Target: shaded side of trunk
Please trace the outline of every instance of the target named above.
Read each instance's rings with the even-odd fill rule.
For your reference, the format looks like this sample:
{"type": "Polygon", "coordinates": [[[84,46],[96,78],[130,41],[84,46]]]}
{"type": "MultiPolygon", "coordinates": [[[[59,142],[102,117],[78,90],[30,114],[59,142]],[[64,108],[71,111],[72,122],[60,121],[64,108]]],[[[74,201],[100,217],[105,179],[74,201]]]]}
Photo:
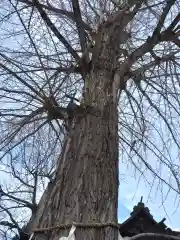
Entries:
{"type": "Polygon", "coordinates": [[[23,230],[26,234],[27,232],[29,235],[32,230],[33,229],[37,226],[38,226],[39,223],[44,211],[44,209],[46,205],[49,198],[49,194],[50,195],[53,188],[53,183],[51,182],[49,182],[47,187],[42,196],[38,204],[37,210],[33,213],[27,225],[26,225],[23,230]]]}
{"type": "MultiPolygon", "coordinates": [[[[116,46],[108,39],[108,35],[104,34],[103,39],[106,44],[102,43],[101,49],[91,74],[87,77],[86,82],[85,101],[91,105],[91,110],[81,115],[77,114],[74,118],[72,124],[65,147],[65,149],[61,157],[53,187],[47,202],[45,204],[44,211],[36,228],[45,228],[60,224],[65,224],[75,222],[87,223],[94,222],[117,222],[118,185],[118,124],[117,101],[117,90],[114,82],[113,69],[113,64],[116,60],[116,46]]],[[[77,228],[75,234],[77,240],[113,240],[117,239],[117,229],[109,227],[98,229],[83,229],[77,228]]],[[[57,230],[42,235],[42,237],[38,234],[35,240],[44,239],[57,240],[62,236],[67,236],[69,230],[57,230]]]]}

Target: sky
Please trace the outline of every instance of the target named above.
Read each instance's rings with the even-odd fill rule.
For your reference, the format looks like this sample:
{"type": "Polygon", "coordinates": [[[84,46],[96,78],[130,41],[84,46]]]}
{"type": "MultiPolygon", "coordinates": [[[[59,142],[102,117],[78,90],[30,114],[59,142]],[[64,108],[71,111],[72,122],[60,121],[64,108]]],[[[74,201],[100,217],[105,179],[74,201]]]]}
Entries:
{"type": "Polygon", "coordinates": [[[160,221],[165,217],[166,219],[165,224],[173,230],[175,230],[180,231],[180,207],[176,206],[179,204],[175,204],[175,197],[176,197],[174,193],[170,193],[165,202],[164,201],[164,206],[162,206],[162,199],[160,195],[160,194],[155,197],[154,198],[151,194],[149,197],[149,190],[145,185],[143,181],[139,182],[139,185],[137,180],[133,178],[129,178],[127,182],[122,181],[120,182],[119,193],[119,202],[118,212],[119,222],[121,223],[130,216],[131,211],[132,211],[134,206],[140,201],[142,195],[143,197],[143,201],[146,207],[148,207],[151,213],[156,221],[160,221]]]}

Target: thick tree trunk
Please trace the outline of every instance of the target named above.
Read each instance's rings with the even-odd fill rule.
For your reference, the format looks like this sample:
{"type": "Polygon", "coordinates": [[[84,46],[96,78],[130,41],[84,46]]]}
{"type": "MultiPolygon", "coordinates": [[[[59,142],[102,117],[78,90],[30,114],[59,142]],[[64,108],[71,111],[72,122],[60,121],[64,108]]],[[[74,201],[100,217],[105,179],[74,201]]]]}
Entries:
{"type": "MultiPolygon", "coordinates": [[[[116,48],[104,34],[104,38],[108,44],[104,44],[97,59],[91,74],[87,77],[86,82],[85,101],[90,103],[92,109],[84,114],[75,116],[73,120],[71,128],[60,159],[55,180],[47,202],[45,204],[43,213],[36,228],[45,228],[60,224],[64,224],[76,222],[85,223],[98,222],[117,222],[118,186],[118,124],[117,101],[117,90],[115,84],[113,73],[113,64],[116,58],[115,53],[116,48]]],[[[106,227],[101,229],[77,228],[75,234],[77,240],[109,240],[117,239],[118,234],[118,230],[112,227],[106,227]]],[[[55,230],[41,235],[37,233],[36,240],[43,239],[57,240],[62,236],[67,236],[69,229],[67,230],[55,230]]]]}

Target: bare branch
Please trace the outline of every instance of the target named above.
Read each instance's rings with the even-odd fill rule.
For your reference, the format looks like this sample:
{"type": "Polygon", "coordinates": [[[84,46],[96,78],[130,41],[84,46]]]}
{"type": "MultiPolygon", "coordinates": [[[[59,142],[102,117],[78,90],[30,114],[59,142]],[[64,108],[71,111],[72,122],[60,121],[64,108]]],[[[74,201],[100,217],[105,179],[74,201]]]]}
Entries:
{"type": "Polygon", "coordinates": [[[152,38],[153,40],[153,38],[155,39],[159,38],[160,32],[162,28],[166,17],[172,6],[175,2],[175,0],[168,0],[166,6],[165,6],[161,15],[159,19],[159,22],[158,22],[156,27],[153,33],[152,38]]]}
{"type": "MultiPolygon", "coordinates": [[[[53,7],[51,4],[46,5],[44,4],[40,4],[41,7],[47,10],[60,15],[65,16],[74,21],[75,23],[75,17],[73,12],[70,12],[63,9],[64,10],[57,8],[53,7]]],[[[90,26],[86,23],[83,21],[82,20],[82,25],[84,28],[85,29],[89,31],[91,31],[92,30],[90,26]]],[[[19,0],[19,2],[25,3],[31,6],[33,6],[33,2],[28,0],[19,0]]]]}
{"type": "Polygon", "coordinates": [[[76,21],[78,31],[80,42],[81,48],[83,53],[85,51],[86,47],[86,42],[85,33],[84,29],[82,25],[82,20],[80,8],[79,4],[79,0],[72,0],[72,3],[74,14],[76,21]]]}
{"type": "Polygon", "coordinates": [[[61,34],[50,19],[46,13],[43,9],[41,5],[40,5],[38,0],[35,0],[35,5],[39,12],[41,16],[44,21],[52,31],[56,37],[60,40],[67,49],[70,54],[71,52],[71,55],[75,58],[78,63],[80,63],[80,58],[76,52],[63,36],[61,34]]]}

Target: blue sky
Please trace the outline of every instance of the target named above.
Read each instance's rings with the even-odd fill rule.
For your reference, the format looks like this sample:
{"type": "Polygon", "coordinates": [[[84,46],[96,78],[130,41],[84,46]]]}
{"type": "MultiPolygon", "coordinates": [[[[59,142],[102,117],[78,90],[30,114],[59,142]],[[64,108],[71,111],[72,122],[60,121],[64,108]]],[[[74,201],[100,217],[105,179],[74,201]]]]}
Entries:
{"type": "Polygon", "coordinates": [[[143,201],[147,207],[149,207],[151,213],[156,221],[160,221],[161,220],[165,217],[166,219],[165,224],[169,227],[174,230],[179,230],[180,232],[180,207],[178,207],[178,203],[175,202],[175,197],[176,197],[174,193],[170,193],[169,195],[165,201],[163,207],[162,204],[162,199],[159,193],[155,198],[152,194],[149,197],[149,189],[146,187],[144,182],[142,181],[138,183],[136,179],[128,177],[128,182],[121,181],[120,183],[119,194],[119,202],[118,215],[120,224],[122,222],[130,216],[130,213],[133,209],[134,205],[136,205],[140,200],[142,195],[143,197],[143,201]]]}

